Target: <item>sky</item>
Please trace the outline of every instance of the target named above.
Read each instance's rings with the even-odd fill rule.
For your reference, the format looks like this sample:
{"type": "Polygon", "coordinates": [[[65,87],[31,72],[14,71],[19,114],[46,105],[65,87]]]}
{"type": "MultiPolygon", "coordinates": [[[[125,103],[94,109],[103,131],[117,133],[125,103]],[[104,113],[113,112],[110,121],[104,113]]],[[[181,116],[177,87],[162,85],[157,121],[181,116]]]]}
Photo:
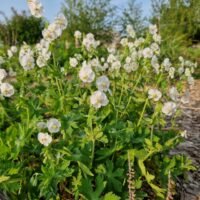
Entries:
{"type": "MultiPolygon", "coordinates": [[[[48,20],[52,21],[59,12],[61,8],[62,2],[65,0],[40,0],[43,5],[45,11],[44,15],[48,20]]],[[[23,10],[28,10],[26,0],[0,0],[0,11],[3,11],[8,17],[11,15],[11,11],[10,8],[13,7],[19,12],[23,10]]],[[[143,15],[145,16],[149,16],[151,11],[151,0],[136,0],[136,2],[141,4],[143,11],[143,15]]],[[[125,6],[128,0],[112,0],[112,3],[118,7],[119,9],[119,10],[125,6]]],[[[0,19],[2,19],[2,16],[0,16],[0,19]]]]}

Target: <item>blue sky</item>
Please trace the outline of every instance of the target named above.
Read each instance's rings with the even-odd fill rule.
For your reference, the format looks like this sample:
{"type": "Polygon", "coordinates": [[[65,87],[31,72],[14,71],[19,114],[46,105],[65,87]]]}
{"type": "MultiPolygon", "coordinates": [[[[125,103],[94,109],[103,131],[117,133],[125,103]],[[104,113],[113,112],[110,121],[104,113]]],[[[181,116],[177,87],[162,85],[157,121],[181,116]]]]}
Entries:
{"type": "MultiPolygon", "coordinates": [[[[60,11],[61,5],[64,0],[40,0],[42,3],[44,7],[45,11],[44,15],[48,20],[52,21],[58,12],[60,11]]],[[[26,0],[0,0],[1,5],[0,6],[0,11],[3,11],[8,17],[11,14],[10,7],[14,7],[17,11],[26,10],[28,9],[26,2],[26,0]]],[[[138,3],[141,3],[143,11],[143,15],[145,16],[149,16],[151,11],[150,10],[151,4],[151,0],[137,0],[138,3]]],[[[128,0],[112,0],[112,3],[120,8],[123,8],[127,1],[128,0]]],[[[2,19],[2,18],[0,15],[0,19],[2,19]]]]}

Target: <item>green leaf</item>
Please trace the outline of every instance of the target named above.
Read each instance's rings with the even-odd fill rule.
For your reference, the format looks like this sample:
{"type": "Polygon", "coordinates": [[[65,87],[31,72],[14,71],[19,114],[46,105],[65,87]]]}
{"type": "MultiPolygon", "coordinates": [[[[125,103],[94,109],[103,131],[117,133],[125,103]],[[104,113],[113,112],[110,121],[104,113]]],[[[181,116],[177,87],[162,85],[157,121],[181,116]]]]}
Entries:
{"type": "Polygon", "coordinates": [[[103,200],[120,200],[121,198],[111,192],[107,193],[104,197],[103,200]]]}
{"type": "Polygon", "coordinates": [[[93,174],[87,166],[82,163],[78,161],[78,164],[82,171],[86,174],[90,176],[95,176],[93,174]]]}
{"type": "Polygon", "coordinates": [[[108,189],[113,190],[111,191],[121,192],[122,188],[122,181],[124,173],[124,169],[120,168],[116,168],[113,163],[113,162],[109,160],[107,161],[106,162],[106,173],[104,174],[106,178],[107,182],[107,185],[108,189]]]}
{"type": "Polygon", "coordinates": [[[10,177],[8,176],[0,176],[0,183],[4,182],[10,179],[10,177]]]}
{"type": "Polygon", "coordinates": [[[97,176],[97,178],[96,178],[94,186],[93,186],[92,182],[93,182],[92,180],[87,178],[88,179],[82,179],[82,183],[80,187],[79,186],[80,193],[84,195],[84,197],[88,200],[98,200],[102,198],[100,198],[106,185],[106,183],[101,176],[97,176]]]}

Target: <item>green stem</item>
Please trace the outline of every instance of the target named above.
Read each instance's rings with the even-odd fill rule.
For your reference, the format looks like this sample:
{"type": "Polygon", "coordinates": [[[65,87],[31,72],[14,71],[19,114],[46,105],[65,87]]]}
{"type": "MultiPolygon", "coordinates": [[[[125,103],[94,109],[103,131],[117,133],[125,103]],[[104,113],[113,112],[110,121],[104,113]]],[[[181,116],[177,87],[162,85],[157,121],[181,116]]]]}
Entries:
{"type": "Polygon", "coordinates": [[[153,134],[154,126],[152,124],[151,129],[151,137],[150,135],[151,139],[150,137],[152,143],[153,138],[153,134]]]}
{"type": "Polygon", "coordinates": [[[116,120],[118,120],[119,111],[119,107],[121,103],[122,98],[124,91],[124,79],[125,79],[123,74],[121,81],[122,86],[121,89],[120,95],[118,103],[117,112],[116,116],[116,120]]]}
{"type": "Polygon", "coordinates": [[[94,158],[95,150],[95,139],[93,139],[92,142],[92,148],[91,161],[91,168],[93,165],[94,158]]]}
{"type": "Polygon", "coordinates": [[[144,115],[145,110],[148,102],[148,98],[147,98],[143,107],[143,109],[138,122],[137,124],[137,128],[139,126],[144,115]]]}

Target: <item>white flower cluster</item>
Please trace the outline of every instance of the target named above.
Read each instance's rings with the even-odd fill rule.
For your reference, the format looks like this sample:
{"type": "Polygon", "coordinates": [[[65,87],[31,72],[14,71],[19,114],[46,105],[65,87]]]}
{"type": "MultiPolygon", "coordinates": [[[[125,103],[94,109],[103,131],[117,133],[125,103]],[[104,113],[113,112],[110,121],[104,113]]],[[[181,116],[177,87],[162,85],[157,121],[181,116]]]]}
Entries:
{"type": "Polygon", "coordinates": [[[109,71],[112,71],[110,72],[115,71],[119,71],[122,65],[121,66],[121,62],[119,57],[116,53],[116,56],[114,53],[110,53],[112,54],[109,54],[107,58],[107,62],[109,67],[109,71]]]}
{"type": "Polygon", "coordinates": [[[128,36],[132,37],[130,38],[135,38],[136,34],[132,26],[133,25],[127,25],[126,30],[128,34],[128,36]]]}
{"type": "Polygon", "coordinates": [[[44,40],[48,41],[50,43],[57,39],[59,37],[60,37],[64,29],[66,29],[68,23],[66,17],[62,14],[60,14],[54,21],[54,22],[49,25],[46,29],[44,29],[42,33],[44,40]]]}
{"type": "Polygon", "coordinates": [[[50,45],[48,41],[43,39],[36,45],[36,51],[38,55],[36,62],[39,67],[41,68],[47,65],[47,63],[51,56],[51,52],[49,50],[49,45],[50,45]]]}
{"type": "Polygon", "coordinates": [[[14,93],[14,88],[10,83],[4,82],[5,83],[1,82],[7,77],[7,71],[6,73],[5,69],[0,69],[0,91],[2,96],[7,97],[11,97],[14,93]]]}
{"type": "Polygon", "coordinates": [[[93,34],[92,33],[88,33],[83,39],[82,44],[86,49],[88,51],[92,51],[90,50],[95,49],[100,45],[100,41],[96,41],[93,34]]]}
{"type": "Polygon", "coordinates": [[[43,14],[43,7],[41,3],[40,4],[39,0],[27,0],[29,9],[32,15],[36,17],[37,18],[41,18],[43,14]]]}
{"type": "Polygon", "coordinates": [[[29,45],[25,44],[21,47],[19,54],[19,61],[21,65],[26,71],[29,70],[33,69],[35,66],[34,53],[29,45]]]}
{"type": "Polygon", "coordinates": [[[149,28],[149,33],[152,35],[154,42],[160,43],[161,41],[161,37],[158,33],[158,29],[156,25],[150,25],[149,28]]]}
{"type": "Polygon", "coordinates": [[[106,106],[109,102],[107,97],[105,93],[103,93],[109,91],[110,83],[110,82],[107,76],[104,75],[97,78],[96,83],[96,87],[97,85],[98,90],[93,93],[90,98],[90,102],[92,106],[93,106],[97,109],[103,106],[106,106]]]}
{"type": "MultiPolygon", "coordinates": [[[[96,81],[96,85],[98,90],[92,93],[92,95],[90,97],[90,101],[91,105],[97,109],[98,109],[103,106],[106,106],[108,103],[109,102],[105,92],[109,91],[110,83],[110,82],[107,76],[103,75],[99,77],[98,77],[96,81]]],[[[95,79],[96,75],[94,70],[99,71],[104,71],[103,67],[101,63],[102,61],[102,63],[106,62],[104,58],[101,58],[101,62],[97,57],[92,59],[88,61],[84,61],[83,60],[82,65],[79,71],[79,76],[80,80],[84,83],[88,83],[88,84],[92,83],[95,79]]],[[[85,42],[83,45],[87,45],[84,47],[89,51],[93,48],[95,48],[99,45],[94,43],[97,43],[92,34],[88,34],[85,39],[85,42]],[[88,44],[86,41],[86,40],[88,40],[88,44]]],[[[70,58],[69,62],[71,67],[76,67],[78,64],[78,62],[82,57],[78,55],[74,56],[76,57],[70,58]]]]}
{"type": "Polygon", "coordinates": [[[10,58],[14,57],[12,56],[17,53],[18,49],[16,46],[11,46],[11,48],[7,50],[8,57],[10,58]]]}
{"type": "MultiPolygon", "coordinates": [[[[174,86],[169,89],[169,97],[170,97],[172,101],[171,101],[164,103],[162,110],[162,111],[165,115],[170,116],[175,113],[179,103],[181,103],[185,104],[189,102],[189,95],[186,91],[186,94],[181,97],[181,96],[178,91],[176,87],[175,88],[174,86]]],[[[149,89],[148,94],[148,98],[151,99],[156,102],[160,100],[162,96],[162,94],[159,90],[155,89],[149,89]]]]}
{"type": "Polygon", "coordinates": [[[24,69],[25,70],[30,70],[34,68],[35,67],[35,63],[34,54],[36,51],[37,55],[36,64],[41,68],[47,65],[47,63],[51,56],[51,52],[49,50],[50,43],[52,42],[60,36],[61,36],[62,32],[67,26],[67,21],[64,15],[59,15],[52,24],[49,25],[48,28],[44,29],[42,33],[43,34],[43,38],[35,47],[35,52],[33,51],[29,45],[25,44],[21,47],[19,55],[19,61],[22,66],[24,69]]]}
{"type": "MultiPolygon", "coordinates": [[[[46,123],[44,122],[38,122],[37,126],[39,130],[43,130],[47,128],[50,133],[58,133],[60,131],[61,125],[60,121],[54,118],[49,119],[46,123]]],[[[52,141],[52,136],[50,135],[46,132],[45,133],[41,132],[38,134],[38,138],[39,142],[45,146],[48,146],[52,141]]]]}
{"type": "Polygon", "coordinates": [[[95,78],[95,74],[90,65],[84,61],[81,68],[79,72],[79,78],[85,83],[89,83],[93,82],[95,78]]]}
{"type": "Polygon", "coordinates": [[[194,73],[194,69],[197,67],[197,63],[193,63],[190,61],[186,60],[186,62],[181,56],[179,57],[180,65],[177,71],[175,67],[172,67],[172,64],[169,58],[165,58],[162,64],[162,66],[164,70],[164,71],[168,72],[169,77],[172,79],[174,79],[176,71],[178,73],[176,74],[180,76],[184,76],[186,77],[189,84],[192,85],[194,83],[194,79],[192,75],[194,73]]]}

